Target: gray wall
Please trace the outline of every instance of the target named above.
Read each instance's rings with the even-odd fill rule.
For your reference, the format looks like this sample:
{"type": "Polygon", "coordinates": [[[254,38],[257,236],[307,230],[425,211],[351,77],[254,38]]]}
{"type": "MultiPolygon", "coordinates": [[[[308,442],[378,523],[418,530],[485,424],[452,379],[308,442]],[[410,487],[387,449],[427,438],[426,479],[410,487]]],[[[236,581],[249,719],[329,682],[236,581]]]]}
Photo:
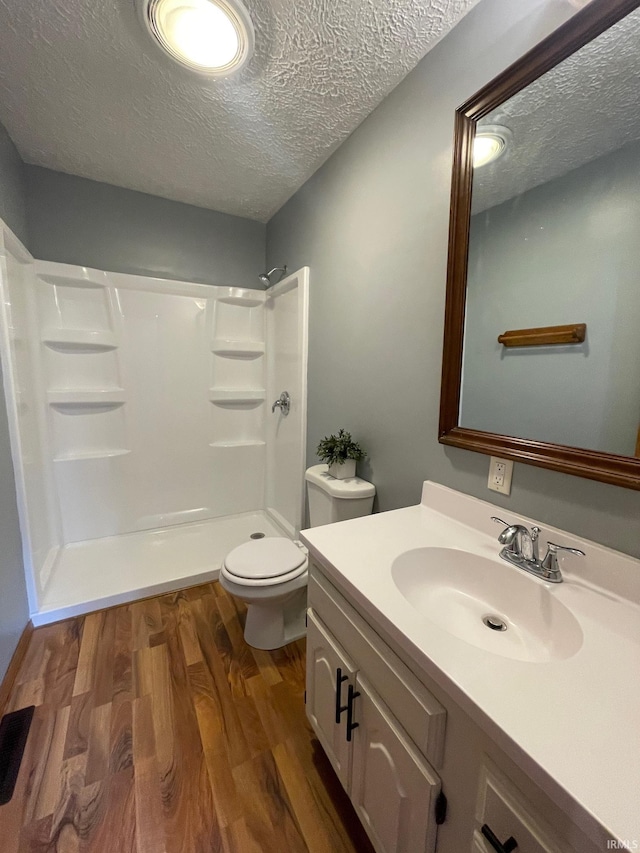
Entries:
{"type": "Polygon", "coordinates": [[[24,194],[24,166],[18,153],[4,126],[0,122],[0,217],[24,244],[27,245],[27,218],[24,194]]]}
{"type": "MultiPolygon", "coordinates": [[[[22,551],[16,501],[15,486],[8,432],[6,408],[0,403],[0,680],[4,676],[21,634],[29,619],[29,613],[22,556],[22,551]]],[[[5,399],[0,375],[0,401],[5,399]]]]}
{"type": "Polygon", "coordinates": [[[25,169],[30,251],[38,259],[83,265],[104,270],[179,279],[219,285],[258,287],[257,275],[264,270],[265,258],[265,224],[38,167],[26,165],[25,169]]]}
{"type": "Polygon", "coordinates": [[[640,423],[640,383],[628,379],[640,375],[640,336],[636,333],[640,311],[638,224],[640,220],[640,142],[632,143],[472,217],[471,223],[461,423],[465,427],[633,456],[640,423]],[[587,339],[580,345],[545,347],[505,348],[496,339],[505,330],[575,323],[587,323],[587,339]]]}
{"type": "Polygon", "coordinates": [[[454,110],[465,100],[576,10],[565,0],[482,0],[386,99],[322,167],[269,222],[267,232],[267,259],[270,264],[286,262],[292,270],[305,264],[311,265],[308,461],[315,462],[315,447],[322,436],[344,425],[367,447],[371,459],[358,469],[378,486],[378,508],[384,510],[419,502],[421,482],[428,478],[500,505],[531,516],[640,556],[640,492],[630,491],[517,463],[510,498],[487,491],[488,456],[439,445],[437,441],[454,110]]]}
{"type": "MultiPolygon", "coordinates": [[[[0,373],[0,447],[0,680],[4,675],[19,638],[29,619],[29,612],[22,559],[21,543],[17,511],[14,479],[2,382],[0,373]]],[[[4,128],[0,123],[0,216],[22,241],[26,243],[26,220],[22,187],[22,162],[4,128]]]]}

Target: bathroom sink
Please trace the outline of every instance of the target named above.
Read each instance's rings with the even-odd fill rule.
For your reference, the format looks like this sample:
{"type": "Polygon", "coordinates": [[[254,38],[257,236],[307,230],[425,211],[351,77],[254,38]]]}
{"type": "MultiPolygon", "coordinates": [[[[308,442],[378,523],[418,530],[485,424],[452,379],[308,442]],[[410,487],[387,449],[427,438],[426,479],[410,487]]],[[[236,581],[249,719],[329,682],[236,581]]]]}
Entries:
{"type": "Polygon", "coordinates": [[[572,657],[580,648],[584,639],[581,628],[573,613],[557,598],[557,593],[516,568],[463,550],[433,547],[423,547],[404,552],[392,563],[392,578],[397,588],[411,606],[427,619],[454,636],[484,650],[513,659],[536,662],[552,661],[572,657]]]}

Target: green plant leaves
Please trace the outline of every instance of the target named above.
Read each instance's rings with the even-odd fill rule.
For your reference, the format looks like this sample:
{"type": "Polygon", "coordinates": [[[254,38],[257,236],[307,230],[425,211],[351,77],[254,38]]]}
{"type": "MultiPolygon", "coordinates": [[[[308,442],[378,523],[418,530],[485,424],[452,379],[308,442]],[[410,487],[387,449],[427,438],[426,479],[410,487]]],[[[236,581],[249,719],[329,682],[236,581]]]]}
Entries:
{"type": "Polygon", "coordinates": [[[366,457],[366,453],[360,445],[360,444],[352,440],[351,433],[343,429],[339,429],[338,435],[331,435],[322,439],[317,448],[317,455],[321,461],[329,465],[336,464],[343,464],[347,459],[360,460],[366,457]]]}

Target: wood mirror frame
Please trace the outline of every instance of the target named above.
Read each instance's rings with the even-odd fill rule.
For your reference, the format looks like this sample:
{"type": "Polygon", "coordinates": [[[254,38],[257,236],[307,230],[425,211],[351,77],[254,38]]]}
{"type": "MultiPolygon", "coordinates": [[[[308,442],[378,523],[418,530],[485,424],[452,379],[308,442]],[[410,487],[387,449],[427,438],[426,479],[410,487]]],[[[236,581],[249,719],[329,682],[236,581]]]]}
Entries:
{"type": "Polygon", "coordinates": [[[593,0],[590,4],[477,93],[456,110],[449,243],[439,434],[439,443],[511,459],[591,479],[640,490],[640,458],[631,457],[465,428],[459,425],[463,347],[473,168],[472,157],[476,122],[640,6],[640,0],[593,0]]]}

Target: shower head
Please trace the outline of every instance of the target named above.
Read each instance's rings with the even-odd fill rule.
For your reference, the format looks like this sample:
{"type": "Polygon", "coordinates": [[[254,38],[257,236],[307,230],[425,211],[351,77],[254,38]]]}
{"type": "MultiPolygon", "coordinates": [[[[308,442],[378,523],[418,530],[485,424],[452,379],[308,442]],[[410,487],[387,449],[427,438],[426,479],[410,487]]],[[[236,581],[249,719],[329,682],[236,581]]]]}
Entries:
{"type": "Polygon", "coordinates": [[[260,274],[258,277],[261,283],[267,288],[276,282],[271,283],[271,277],[275,272],[280,272],[279,280],[286,275],[287,269],[286,265],[282,267],[277,267],[272,269],[268,272],[260,274]]]}

